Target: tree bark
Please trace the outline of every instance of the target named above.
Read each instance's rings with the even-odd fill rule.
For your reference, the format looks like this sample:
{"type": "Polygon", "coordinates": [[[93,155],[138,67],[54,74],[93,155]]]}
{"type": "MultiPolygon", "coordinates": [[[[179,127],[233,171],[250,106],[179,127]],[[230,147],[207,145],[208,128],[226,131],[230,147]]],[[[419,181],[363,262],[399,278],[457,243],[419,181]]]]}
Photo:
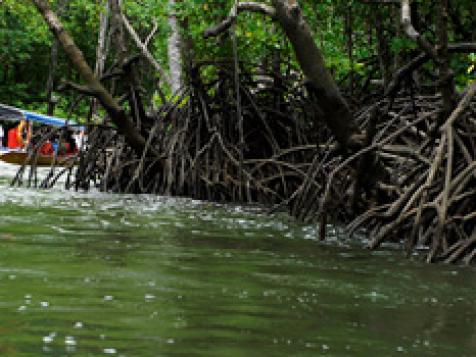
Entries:
{"type": "Polygon", "coordinates": [[[108,46],[107,39],[107,33],[109,26],[110,9],[109,2],[106,2],[103,10],[100,15],[100,27],[98,35],[98,42],[96,52],[96,58],[95,73],[98,78],[104,73],[105,66],[107,55],[108,46]]]}
{"type": "MultiPolygon", "coordinates": [[[[108,32],[109,26],[110,10],[109,1],[106,1],[100,15],[100,26],[98,36],[98,41],[96,51],[96,58],[95,71],[94,71],[96,78],[101,78],[104,72],[108,49],[108,32]]],[[[94,97],[91,101],[89,114],[88,119],[93,118],[97,111],[98,104],[98,100],[94,97]]]]}
{"type": "Polygon", "coordinates": [[[175,6],[178,1],[176,0],[169,0],[169,12],[168,22],[170,29],[170,35],[168,39],[168,54],[170,73],[170,77],[171,88],[173,93],[177,92],[183,86],[182,73],[182,40],[180,32],[180,27],[175,10],[175,6]]]}
{"type": "MultiPolygon", "coordinates": [[[[118,68],[123,69],[123,66],[127,58],[128,54],[124,33],[124,27],[121,15],[122,0],[108,0],[111,13],[111,24],[110,37],[112,42],[112,46],[115,64],[118,68]]],[[[113,96],[116,95],[117,88],[118,84],[118,78],[113,78],[111,83],[110,92],[113,96]]]]}
{"type": "Polygon", "coordinates": [[[111,12],[111,37],[113,41],[114,48],[116,52],[116,60],[121,66],[126,59],[128,53],[125,41],[121,7],[121,0],[109,0],[109,5],[111,12]]]}

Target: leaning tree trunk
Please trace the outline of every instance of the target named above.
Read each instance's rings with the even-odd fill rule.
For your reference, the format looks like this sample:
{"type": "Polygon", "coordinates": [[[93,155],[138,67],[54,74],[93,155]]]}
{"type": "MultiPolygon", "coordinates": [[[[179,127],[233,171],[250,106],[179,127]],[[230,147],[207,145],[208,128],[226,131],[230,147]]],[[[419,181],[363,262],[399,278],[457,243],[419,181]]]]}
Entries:
{"type": "Polygon", "coordinates": [[[301,12],[300,8],[295,0],[272,0],[276,11],[276,18],[283,28],[293,47],[300,66],[313,89],[319,106],[323,113],[327,125],[339,143],[345,147],[359,147],[361,143],[360,131],[353,119],[352,114],[346,101],[342,95],[336,83],[327,69],[322,53],[315,43],[312,33],[308,25],[301,12]]]}
{"type": "Polygon", "coordinates": [[[364,137],[354,120],[348,104],[342,95],[336,83],[327,68],[322,53],[315,43],[312,32],[307,23],[296,0],[272,0],[273,7],[262,3],[248,2],[237,2],[230,12],[229,17],[217,25],[204,31],[204,37],[216,36],[230,28],[236,20],[238,12],[249,11],[261,13],[271,17],[281,25],[294,50],[298,62],[319,105],[323,117],[327,125],[336,139],[343,148],[353,152],[362,146],[364,137]]]}
{"type": "Polygon", "coordinates": [[[119,105],[113,97],[95,76],[92,70],[86,61],[82,52],[76,45],[73,39],[65,29],[55,13],[50,9],[47,0],[31,0],[35,5],[49,27],[51,31],[61,44],[67,56],[86,84],[86,86],[75,86],[83,92],[96,97],[108,113],[112,120],[117,126],[119,133],[123,135],[128,143],[136,152],[141,153],[145,150],[146,140],[140,134],[136,129],[134,124],[123,108],[119,105]]]}

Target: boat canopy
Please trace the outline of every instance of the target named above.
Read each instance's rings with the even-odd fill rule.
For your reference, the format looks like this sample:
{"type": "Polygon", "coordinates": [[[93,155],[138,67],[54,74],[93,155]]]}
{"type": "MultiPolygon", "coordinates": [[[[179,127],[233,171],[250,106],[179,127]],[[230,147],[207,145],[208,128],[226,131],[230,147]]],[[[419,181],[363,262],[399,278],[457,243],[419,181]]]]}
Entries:
{"type": "Polygon", "coordinates": [[[24,118],[24,117],[21,111],[15,108],[0,104],[0,120],[20,120],[24,118]]]}
{"type": "Polygon", "coordinates": [[[77,125],[77,123],[73,121],[68,121],[64,119],[36,113],[1,104],[0,105],[0,120],[17,121],[24,119],[50,126],[54,126],[59,127],[69,125],[77,125]]]}

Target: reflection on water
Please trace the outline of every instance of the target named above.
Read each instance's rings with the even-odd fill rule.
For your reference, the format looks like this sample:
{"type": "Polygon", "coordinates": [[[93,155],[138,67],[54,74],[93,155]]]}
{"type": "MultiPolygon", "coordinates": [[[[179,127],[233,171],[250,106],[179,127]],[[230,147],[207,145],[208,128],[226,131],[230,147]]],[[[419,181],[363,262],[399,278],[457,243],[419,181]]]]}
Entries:
{"type": "Polygon", "coordinates": [[[72,193],[60,190],[46,191],[12,188],[7,183],[13,172],[0,168],[0,356],[78,355],[156,356],[161,355],[245,356],[266,355],[423,355],[473,355],[476,345],[474,290],[476,283],[476,271],[466,268],[426,265],[404,259],[399,252],[385,250],[371,254],[351,244],[320,244],[314,240],[313,228],[292,224],[283,217],[268,217],[258,209],[216,205],[189,200],[144,196],[72,193]]]}

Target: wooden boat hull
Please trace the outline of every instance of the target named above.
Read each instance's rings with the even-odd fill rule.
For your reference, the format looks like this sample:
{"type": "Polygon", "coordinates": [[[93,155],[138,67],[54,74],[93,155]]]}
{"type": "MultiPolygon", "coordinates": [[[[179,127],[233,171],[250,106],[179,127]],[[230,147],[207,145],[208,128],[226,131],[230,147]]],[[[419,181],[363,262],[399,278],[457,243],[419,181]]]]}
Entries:
{"type": "MultiPolygon", "coordinates": [[[[10,164],[18,165],[22,165],[26,162],[28,158],[28,154],[23,151],[0,151],[0,160],[10,164]]],[[[74,161],[76,157],[76,153],[71,155],[61,155],[57,157],[56,162],[56,166],[64,166],[71,165],[74,161]]],[[[52,166],[54,159],[54,155],[43,155],[39,154],[36,161],[36,166],[52,166]]]]}

